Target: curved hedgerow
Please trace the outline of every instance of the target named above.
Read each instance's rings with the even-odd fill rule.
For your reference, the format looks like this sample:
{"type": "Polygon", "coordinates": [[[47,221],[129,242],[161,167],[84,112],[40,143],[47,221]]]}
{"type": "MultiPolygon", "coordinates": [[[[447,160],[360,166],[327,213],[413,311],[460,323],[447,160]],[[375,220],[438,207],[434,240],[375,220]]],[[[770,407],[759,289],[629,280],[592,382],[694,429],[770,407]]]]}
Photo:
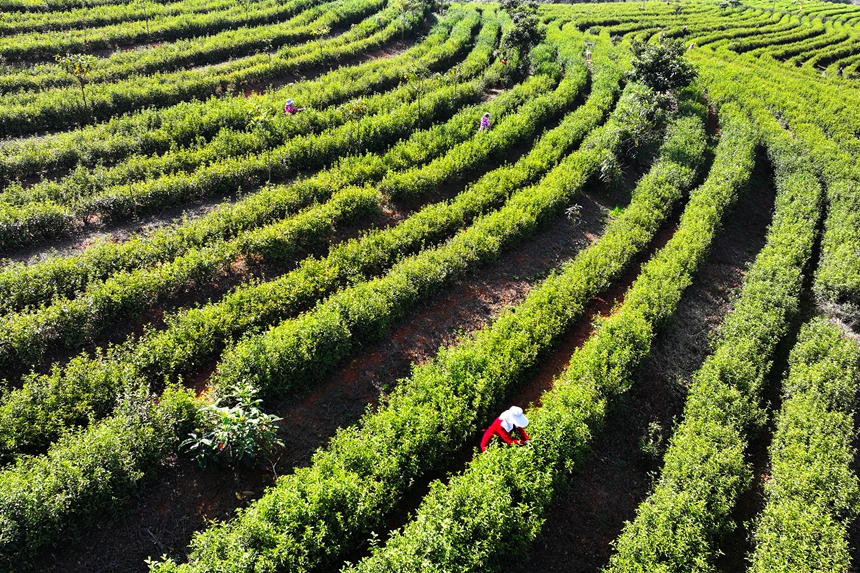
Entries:
{"type": "MultiPolygon", "coordinates": [[[[114,117],[104,123],[41,137],[6,142],[0,155],[0,173],[3,179],[24,178],[45,170],[71,168],[78,164],[88,167],[114,163],[131,154],[159,154],[176,147],[193,147],[214,137],[223,128],[242,129],[246,126],[248,106],[244,98],[213,98],[202,101],[187,102],[160,109],[144,109],[131,114],[114,117]]],[[[473,35],[473,30],[483,17],[475,10],[465,9],[451,11],[433,27],[424,41],[396,56],[338,68],[312,80],[300,81],[284,88],[271,90],[249,99],[263,106],[280,106],[288,95],[310,107],[325,108],[372,91],[388,89],[407,78],[407,70],[414,66],[435,71],[463,52],[473,35]]],[[[485,10],[484,21],[490,16],[485,10]]]]}
{"type": "MultiPolygon", "coordinates": [[[[305,42],[313,37],[314,30],[337,23],[341,17],[336,3],[320,3],[316,0],[290,0],[271,12],[270,21],[275,17],[284,19],[271,23],[267,22],[251,28],[228,29],[209,35],[186,38],[131,50],[122,50],[100,59],[88,77],[88,83],[116,82],[131,75],[171,71],[193,64],[197,66],[219,62],[229,57],[236,58],[259,52],[263,47],[268,51],[280,48],[285,44],[305,42]]],[[[44,89],[71,86],[75,83],[74,77],[57,65],[45,64],[27,68],[18,68],[0,77],[0,94],[22,90],[44,89]]],[[[50,49],[49,57],[61,51],[82,51],[79,47],[63,49],[55,44],[50,49]]],[[[87,47],[93,46],[94,30],[88,29],[87,47]]],[[[193,25],[186,14],[183,18],[186,30],[193,25]]],[[[205,15],[216,21],[217,16],[210,12],[205,15]]]]}
{"type": "MultiPolygon", "coordinates": [[[[586,301],[619,274],[631,257],[648,243],[649,232],[627,233],[637,226],[633,216],[610,226],[606,249],[588,249],[576,271],[554,276],[529,294],[525,302],[477,334],[440,353],[433,362],[414,368],[411,377],[402,381],[377,412],[368,412],[356,427],[343,430],[315,455],[312,466],[280,479],[277,486],[232,521],[212,528],[195,538],[189,562],[181,566],[169,561],[154,565],[153,571],[206,571],[242,563],[240,567],[283,568],[327,546],[360,543],[394,507],[413,480],[445,462],[506,390],[520,379],[581,311],[586,301]],[[307,529],[311,523],[323,535],[317,536],[307,529]]],[[[577,153],[572,154],[531,191],[535,195],[571,192],[584,182],[584,173],[596,169],[605,154],[620,145],[620,118],[632,119],[623,106],[605,126],[592,133],[577,153]]],[[[687,159],[695,163],[701,154],[692,153],[687,159]]]]}
{"type": "Polygon", "coordinates": [[[193,99],[205,98],[218,93],[237,91],[240,86],[249,82],[267,82],[285,74],[296,74],[307,68],[356,56],[371,48],[378,47],[420,24],[421,19],[407,20],[397,17],[399,11],[390,7],[380,10],[386,0],[339,0],[346,3],[342,20],[348,25],[357,18],[365,18],[341,35],[315,42],[284,46],[272,58],[267,54],[259,54],[198,70],[193,69],[130,77],[117,83],[89,85],[86,89],[86,103],[76,86],[41,92],[17,92],[0,96],[0,119],[4,126],[4,134],[18,136],[30,134],[54,125],[63,125],[78,121],[85,124],[149,106],[162,107],[193,99]]]}
{"type": "Polygon", "coordinates": [[[178,443],[177,435],[190,430],[197,406],[191,391],[172,387],[165,392],[157,404],[147,399],[146,392],[129,392],[117,410],[117,415],[83,431],[71,432],[53,444],[47,455],[22,459],[0,471],[0,561],[5,570],[20,570],[63,530],[70,534],[87,519],[134,497],[151,472],[151,468],[166,451],[175,448],[178,443]]]}
{"type": "MultiPolygon", "coordinates": [[[[555,174],[551,179],[556,187],[563,189],[569,189],[569,182],[572,175],[576,174],[576,179],[581,186],[587,176],[588,171],[596,168],[600,161],[608,151],[604,146],[610,144],[618,146],[621,136],[621,130],[617,129],[607,132],[603,130],[598,133],[608,140],[608,144],[601,145],[601,141],[594,133],[591,137],[592,142],[588,147],[586,155],[587,161],[572,162],[568,161],[564,170],[557,170],[555,174]],[[582,173],[583,168],[587,171],[582,173]]],[[[85,493],[83,492],[70,501],[63,514],[69,519],[81,510],[76,503],[84,498],[85,493]]],[[[21,516],[21,520],[32,519],[43,519],[40,515],[38,508],[33,508],[31,512],[21,516]]],[[[324,550],[322,555],[323,559],[327,553],[333,551],[341,551],[339,543],[334,546],[324,550]]],[[[67,459],[66,463],[74,467],[76,463],[71,459],[67,459]]],[[[14,544],[8,550],[15,552],[14,544]]],[[[553,193],[548,193],[549,200],[553,197],[553,193]]],[[[98,425],[93,427],[93,432],[97,431],[98,425]]],[[[637,115],[628,113],[629,118],[637,115]]],[[[4,493],[0,491],[0,498],[4,493]]]]}
{"type": "Polygon", "coordinates": [[[719,72],[714,66],[714,58],[703,53],[694,56],[709,64],[718,78],[728,72],[739,76],[746,90],[778,112],[779,119],[794,132],[812,160],[812,164],[826,185],[826,215],[821,243],[821,255],[815,274],[813,289],[818,300],[852,320],[860,316],[860,257],[856,256],[860,249],[860,173],[854,157],[860,150],[860,143],[853,134],[860,128],[860,118],[843,91],[828,85],[811,86],[802,73],[785,72],[775,81],[779,65],[767,60],[750,61],[745,58],[722,63],[719,72]]]}
{"type": "Polygon", "coordinates": [[[825,573],[850,571],[849,529],[860,511],[860,488],[853,464],[855,452],[852,445],[856,434],[854,423],[860,353],[859,345],[842,335],[838,327],[820,317],[804,324],[789,358],[789,371],[782,388],[783,401],[770,449],[770,475],[764,486],[767,501],[754,526],[752,538],[756,547],[750,557],[750,572],[767,573],[800,571],[825,573]]]}
{"type": "MultiPolygon", "coordinates": [[[[380,210],[382,200],[377,192],[354,190],[348,200],[345,187],[338,192],[339,206],[327,209],[323,206],[315,224],[306,224],[292,245],[287,239],[289,228],[302,229],[294,223],[277,223],[244,233],[227,242],[212,241],[202,248],[190,250],[174,260],[155,267],[117,273],[103,282],[94,284],[72,301],[60,298],[34,311],[14,313],[0,319],[0,367],[14,371],[38,362],[49,349],[75,350],[85,343],[93,340],[117,321],[132,318],[154,304],[163,304],[170,294],[193,282],[202,283],[212,280],[240,256],[283,262],[311,249],[326,244],[335,225],[356,220],[380,210]]],[[[513,89],[509,98],[503,98],[491,108],[501,117],[508,115],[511,106],[521,104],[520,113],[502,120],[493,132],[482,137],[460,143],[432,162],[437,178],[436,185],[415,186],[415,195],[424,195],[442,181],[479,166],[479,162],[494,153],[498,156],[518,143],[524,143],[550,118],[575,99],[581,82],[564,82],[564,89],[549,95],[542,95],[555,82],[544,76],[537,76],[513,89]],[[520,101],[527,98],[538,98],[526,103],[520,101]]],[[[424,98],[423,108],[442,113],[479,91],[480,84],[441,89],[424,98]]],[[[396,124],[415,111],[414,103],[396,107],[390,117],[382,116],[390,124],[396,124]]],[[[399,174],[389,173],[378,186],[383,190],[390,190],[385,181],[396,178],[399,174]]],[[[308,220],[306,212],[296,218],[308,220]]],[[[455,138],[449,138],[448,144],[456,144],[455,138]]],[[[384,129],[377,123],[377,133],[384,129]]],[[[194,186],[194,180],[183,183],[194,186]]],[[[350,140],[349,133],[342,140],[350,140]]]]}
{"type": "MultiPolygon", "coordinates": [[[[798,310],[803,271],[812,253],[820,211],[821,187],[799,147],[764,110],[747,101],[775,169],[777,204],[766,244],[746,274],[740,297],[722,324],[715,349],[693,377],[681,423],[677,427],[664,458],[664,466],[654,490],[637,509],[636,518],[625,525],[606,571],[711,571],[720,538],[734,527],[730,516],[742,493],[748,489],[752,476],[746,455],[747,433],[763,424],[765,417],[760,404],[762,387],[778,341],[785,335],[798,310]]],[[[719,86],[722,98],[733,91],[729,81],[719,86]]]]}
{"type": "MultiPolygon", "coordinates": [[[[16,571],[61,558],[67,543],[148,491],[143,486],[174,454],[200,409],[234,382],[253,381],[274,397],[308,386],[328,367],[379,335],[416,300],[523,239],[542,221],[560,216],[576,189],[617,168],[611,154],[627,131],[617,114],[597,130],[616,98],[630,40],[656,43],[667,37],[682,42],[719,114],[708,118],[720,146],[709,180],[692,194],[674,238],[649,262],[622,304],[574,356],[567,374],[531,413],[533,443],[527,448],[490,448],[445,486],[435,483],[412,521],[398,533],[383,532],[415,492],[414,481],[440,474],[514,385],[522,382],[590,296],[617,275],[667,209],[642,204],[687,176],[679,170],[643,178],[630,206],[607,224],[607,233],[562,271],[532,290],[524,303],[414,372],[354,427],[341,430],[308,468],[289,471],[290,454],[280,458],[278,485],[240,515],[197,536],[187,564],[152,563],[153,570],[333,570],[369,547],[370,557],[348,570],[505,570],[538,531],[552,496],[600,429],[607,403],[629,386],[632,371],[689,280],[725,206],[749,172],[754,135],[742,129],[736,104],[754,116],[775,167],[778,193],[774,223],[693,389],[654,492],[617,543],[610,570],[711,571],[752,473],[746,434],[766,428],[761,386],[778,342],[791,328],[798,309],[839,314],[843,329],[855,328],[859,312],[860,93],[857,89],[859,8],[815,0],[772,0],[543,4],[536,11],[548,40],[533,50],[528,81],[514,80],[496,47],[501,31],[523,23],[497,7],[402,0],[201,0],[121,3],[114,0],[0,0],[0,172],[0,273],[0,411],[0,569],[16,571]],[[65,50],[97,55],[86,83],[52,62],[65,50]],[[277,114],[274,132],[250,131],[248,111],[258,105],[277,114]],[[171,385],[186,376],[218,386],[201,398],[171,385]],[[154,232],[150,227],[191,206],[207,212],[154,232]],[[288,118],[279,112],[286,97],[294,97],[305,112],[288,118]],[[456,196],[408,213],[411,207],[463,186],[456,196]],[[816,299],[798,307],[800,281],[812,286],[816,299]],[[493,129],[475,133],[481,112],[492,111],[493,129]],[[210,301],[173,312],[172,306],[211,294],[210,301]],[[810,247],[823,213],[820,257],[810,247]],[[234,203],[198,207],[227,194],[234,203]],[[338,327],[298,332],[297,324],[338,327]],[[587,68],[592,92],[582,104],[587,68]],[[356,238],[332,244],[343,233],[356,238]]],[[[849,472],[854,346],[819,319],[800,332],[764,485],[770,505],[746,526],[757,549],[748,559],[755,571],[850,569],[846,527],[857,514],[857,479],[849,472]],[[824,378],[839,387],[829,402],[821,398],[824,378]],[[815,378],[814,396],[795,382],[815,378]]]]}
{"type": "Polygon", "coordinates": [[[60,206],[50,200],[21,205],[0,204],[0,247],[26,244],[50,237],[72,233],[75,221],[97,215],[124,220],[193,199],[232,193],[243,186],[260,184],[270,176],[285,177],[300,171],[331,164],[342,155],[361,150],[377,150],[438,118],[450,115],[462,104],[477,100],[486,87],[499,82],[503,66],[498,61],[488,66],[501,24],[497,18],[490,17],[481,32],[470,56],[462,63],[463,81],[447,82],[445,78],[431,80],[438,88],[422,100],[403,103],[385,113],[358,118],[327,132],[294,138],[284,144],[264,152],[241,157],[229,157],[198,169],[192,174],[165,175],[150,181],[134,182],[113,186],[92,195],[85,196],[70,206],[60,206]],[[466,80],[482,70],[481,77],[466,80]]]}
{"type": "MultiPolygon", "coordinates": [[[[169,317],[165,332],[146,331],[140,339],[91,358],[79,355],[64,368],[54,368],[50,375],[25,377],[22,387],[5,396],[0,407],[0,452],[32,451],[42,448],[62,427],[83,423],[91,416],[100,417],[110,410],[120,387],[141,376],[155,386],[163,379],[187,373],[230,341],[250,329],[268,326],[311,306],[316,300],[362,276],[372,276],[427,242],[454,231],[481,208],[468,193],[461,200],[473,209],[432,210],[388,231],[367,234],[364,238],[331,248],[327,258],[307,258],[295,270],[272,281],[243,285],[216,302],[169,317]],[[438,228],[445,221],[445,231],[438,228]]],[[[308,247],[307,243],[328,241],[333,221],[378,211],[381,198],[375,189],[350,186],[336,193],[330,200],[282,221],[243,233],[228,243],[213,242],[200,249],[194,249],[171,262],[133,273],[119,273],[74,300],[51,305],[29,316],[41,318],[30,323],[37,333],[18,332],[18,340],[29,338],[38,346],[40,322],[54,314],[54,331],[78,336],[77,322],[99,325],[96,313],[116,313],[126,306],[140,305],[158,295],[158,287],[167,289],[196,280],[196,275],[230,263],[238,255],[257,255],[281,262],[308,247]]],[[[448,145],[472,135],[478,109],[467,108],[448,123],[427,132],[418,132],[382,157],[362,156],[362,169],[307,180],[301,189],[317,191],[318,200],[331,191],[332,181],[342,181],[342,176],[381,178],[390,169],[429,159],[444,151],[448,145]]],[[[538,95],[551,86],[551,79],[537,78],[497,97],[491,108],[501,114],[524,97],[538,95]]],[[[17,333],[5,333],[8,350],[17,333]]],[[[567,86],[577,92],[575,80],[567,86]]],[[[496,191],[504,193],[510,188],[502,187],[496,191]]]]}

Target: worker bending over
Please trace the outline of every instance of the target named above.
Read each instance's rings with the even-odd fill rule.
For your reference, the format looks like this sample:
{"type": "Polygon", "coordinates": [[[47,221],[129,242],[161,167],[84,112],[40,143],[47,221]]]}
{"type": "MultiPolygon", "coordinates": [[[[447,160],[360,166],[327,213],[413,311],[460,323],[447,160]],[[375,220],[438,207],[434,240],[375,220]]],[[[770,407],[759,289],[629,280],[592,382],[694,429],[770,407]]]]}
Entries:
{"type": "Polygon", "coordinates": [[[491,425],[485,432],[480,447],[482,452],[485,451],[489,443],[493,436],[498,436],[507,444],[522,444],[528,442],[530,438],[523,429],[530,423],[519,406],[513,406],[501,414],[491,425]],[[512,434],[515,429],[522,437],[519,439],[512,437],[512,434]]]}

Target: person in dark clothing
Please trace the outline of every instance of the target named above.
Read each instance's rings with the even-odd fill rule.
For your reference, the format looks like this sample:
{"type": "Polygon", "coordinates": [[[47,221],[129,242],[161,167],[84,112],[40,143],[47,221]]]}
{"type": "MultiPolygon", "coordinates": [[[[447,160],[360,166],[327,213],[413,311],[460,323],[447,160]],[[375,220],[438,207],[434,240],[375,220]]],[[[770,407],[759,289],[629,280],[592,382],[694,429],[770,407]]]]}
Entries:
{"type": "Polygon", "coordinates": [[[507,444],[520,444],[527,443],[530,439],[524,429],[529,422],[520,407],[513,406],[501,414],[490,426],[485,432],[480,445],[481,451],[485,451],[493,436],[498,436],[507,444]],[[514,438],[512,435],[515,429],[523,438],[514,438]]]}

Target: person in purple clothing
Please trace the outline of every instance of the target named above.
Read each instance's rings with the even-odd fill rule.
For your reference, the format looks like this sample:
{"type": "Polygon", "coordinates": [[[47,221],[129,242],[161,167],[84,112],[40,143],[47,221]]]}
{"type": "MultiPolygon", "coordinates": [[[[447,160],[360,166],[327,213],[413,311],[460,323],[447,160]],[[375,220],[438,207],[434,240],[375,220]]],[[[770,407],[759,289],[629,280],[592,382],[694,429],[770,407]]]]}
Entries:
{"type": "Polygon", "coordinates": [[[298,108],[294,106],[292,99],[287,99],[284,108],[284,113],[287,115],[293,115],[297,113],[304,108],[298,108]]]}
{"type": "Polygon", "coordinates": [[[490,127],[490,116],[489,112],[486,112],[481,119],[479,130],[480,131],[484,131],[489,129],[490,127]]]}

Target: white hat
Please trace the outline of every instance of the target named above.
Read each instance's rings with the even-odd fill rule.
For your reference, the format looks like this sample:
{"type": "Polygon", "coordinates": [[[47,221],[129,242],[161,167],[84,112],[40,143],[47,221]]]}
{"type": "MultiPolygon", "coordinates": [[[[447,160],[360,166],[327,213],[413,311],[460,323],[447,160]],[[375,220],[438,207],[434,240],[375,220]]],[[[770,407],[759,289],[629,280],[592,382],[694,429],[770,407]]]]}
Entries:
{"type": "Polygon", "coordinates": [[[291,99],[287,99],[286,101],[286,105],[291,105],[293,104],[293,100],[291,99]]]}
{"type": "Polygon", "coordinates": [[[484,117],[489,117],[490,115],[489,111],[488,113],[487,111],[485,114],[484,112],[484,117]]]}
{"type": "Polygon", "coordinates": [[[522,407],[514,406],[502,413],[499,417],[502,421],[502,425],[506,432],[510,432],[515,427],[525,428],[529,422],[523,412],[522,407]]]}

